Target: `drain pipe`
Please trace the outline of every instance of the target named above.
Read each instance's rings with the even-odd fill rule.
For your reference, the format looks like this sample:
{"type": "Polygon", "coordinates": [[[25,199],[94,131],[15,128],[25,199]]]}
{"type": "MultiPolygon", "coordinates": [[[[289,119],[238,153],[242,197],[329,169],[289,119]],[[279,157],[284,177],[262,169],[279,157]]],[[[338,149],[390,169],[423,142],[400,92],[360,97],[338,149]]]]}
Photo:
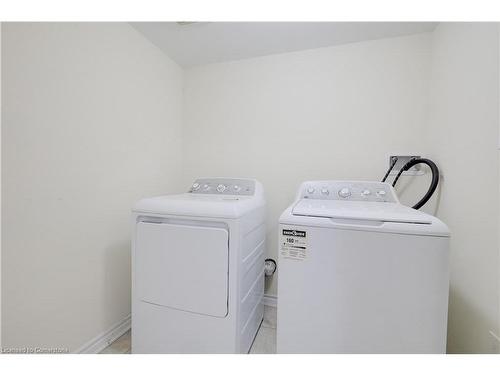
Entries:
{"type": "Polygon", "coordinates": [[[269,277],[271,276],[275,273],[277,266],[277,265],[274,259],[269,258],[265,260],[264,269],[265,272],[265,276],[269,277]]]}

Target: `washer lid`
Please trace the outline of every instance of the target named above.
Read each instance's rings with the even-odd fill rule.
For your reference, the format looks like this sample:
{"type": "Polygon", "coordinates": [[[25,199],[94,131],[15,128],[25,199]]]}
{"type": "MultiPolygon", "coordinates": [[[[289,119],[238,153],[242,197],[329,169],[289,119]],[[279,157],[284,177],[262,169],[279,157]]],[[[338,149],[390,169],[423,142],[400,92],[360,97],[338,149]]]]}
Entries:
{"type": "Polygon", "coordinates": [[[417,224],[432,224],[434,217],[398,203],[386,202],[370,202],[348,201],[309,199],[300,199],[292,209],[293,216],[304,216],[343,219],[387,222],[417,224]]]}
{"type": "Polygon", "coordinates": [[[281,214],[279,224],[343,229],[389,233],[446,237],[450,235],[449,228],[438,218],[395,202],[368,202],[310,199],[300,199],[281,214]]]}

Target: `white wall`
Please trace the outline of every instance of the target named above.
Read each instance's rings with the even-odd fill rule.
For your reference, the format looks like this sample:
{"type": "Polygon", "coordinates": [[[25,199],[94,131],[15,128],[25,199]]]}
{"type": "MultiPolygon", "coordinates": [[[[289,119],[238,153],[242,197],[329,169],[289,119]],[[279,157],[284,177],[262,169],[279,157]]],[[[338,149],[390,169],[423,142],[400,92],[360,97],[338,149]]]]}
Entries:
{"type": "MultiPolygon", "coordinates": [[[[452,227],[452,264],[448,350],[452,352],[496,352],[499,346],[489,331],[499,336],[499,229],[498,88],[498,32],[493,24],[441,24],[434,33],[360,43],[205,66],[187,70],[184,91],[184,120],[181,128],[182,70],[126,24],[3,24],[2,105],[2,251],[2,346],[57,346],[73,350],[129,314],[129,207],[139,197],[183,190],[198,176],[254,176],[264,183],[268,200],[268,254],[276,259],[278,215],[292,200],[299,183],[307,179],[380,179],[387,166],[387,154],[407,152],[426,155],[437,161],[444,175],[441,196],[425,209],[435,213],[452,227]],[[483,193],[490,186],[491,194],[483,193]]],[[[424,185],[427,177],[419,177],[403,194],[403,202],[412,203],[417,190],[424,185]]],[[[276,282],[266,287],[269,294],[276,293],[276,282]]]]}
{"type": "Polygon", "coordinates": [[[498,207],[499,165],[497,152],[498,140],[499,81],[498,40],[497,24],[462,23],[458,24],[440,24],[435,31],[433,37],[429,124],[427,135],[429,142],[429,156],[438,161],[444,174],[440,206],[437,214],[451,227],[451,276],[448,351],[452,352],[483,353],[498,351],[498,343],[488,331],[499,334],[498,287],[498,207]]]}
{"type": "Polygon", "coordinates": [[[2,320],[3,347],[59,347],[75,350],[130,314],[130,207],[140,197],[177,191],[179,185],[182,87],[182,70],[126,23],[50,24],[44,23],[4,24],[2,31],[2,137],[2,231],[2,320]]]}
{"type": "MultiPolygon", "coordinates": [[[[186,70],[184,104],[184,182],[187,186],[197,176],[231,176],[254,177],[263,182],[268,202],[268,256],[277,259],[277,229],[279,214],[293,201],[295,192],[302,181],[310,179],[381,179],[388,166],[388,155],[392,152],[420,152],[424,137],[422,130],[427,120],[427,108],[430,61],[430,34],[422,34],[413,36],[373,41],[210,65],[186,70]]],[[[270,294],[276,294],[276,276],[265,291],[270,294]]]]}

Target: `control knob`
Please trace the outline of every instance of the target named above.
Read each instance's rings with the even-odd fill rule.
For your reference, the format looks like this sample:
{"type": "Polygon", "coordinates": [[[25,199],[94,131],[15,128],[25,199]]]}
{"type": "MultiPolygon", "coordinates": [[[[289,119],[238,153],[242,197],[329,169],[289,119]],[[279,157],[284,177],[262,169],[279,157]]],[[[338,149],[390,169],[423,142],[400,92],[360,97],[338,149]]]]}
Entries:
{"type": "Polygon", "coordinates": [[[198,183],[194,183],[192,186],[192,190],[195,191],[199,190],[200,186],[200,184],[198,183]]]}
{"type": "Polygon", "coordinates": [[[226,189],[226,186],[222,184],[219,184],[216,189],[219,193],[223,193],[226,189]]]}
{"type": "Polygon", "coordinates": [[[351,192],[349,188],[345,187],[346,188],[343,188],[338,191],[338,195],[343,198],[349,198],[347,197],[351,196],[351,192]]]}

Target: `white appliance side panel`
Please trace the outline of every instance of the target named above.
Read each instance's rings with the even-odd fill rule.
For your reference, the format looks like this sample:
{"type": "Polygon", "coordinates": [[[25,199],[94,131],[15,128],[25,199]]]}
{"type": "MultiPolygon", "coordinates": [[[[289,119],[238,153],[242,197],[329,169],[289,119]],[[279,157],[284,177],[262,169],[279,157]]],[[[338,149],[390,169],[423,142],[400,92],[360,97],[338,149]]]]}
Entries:
{"type": "Polygon", "coordinates": [[[296,254],[286,251],[280,252],[279,262],[277,346],[278,353],[444,353],[446,349],[446,335],[449,279],[448,252],[448,238],[420,236],[281,225],[280,232],[284,229],[304,230],[307,238],[299,240],[300,252],[296,254]]]}
{"type": "Polygon", "coordinates": [[[137,298],[145,302],[185,311],[219,317],[226,317],[228,310],[228,232],[224,228],[145,222],[139,222],[137,226],[136,249],[136,266],[137,298]]]}

